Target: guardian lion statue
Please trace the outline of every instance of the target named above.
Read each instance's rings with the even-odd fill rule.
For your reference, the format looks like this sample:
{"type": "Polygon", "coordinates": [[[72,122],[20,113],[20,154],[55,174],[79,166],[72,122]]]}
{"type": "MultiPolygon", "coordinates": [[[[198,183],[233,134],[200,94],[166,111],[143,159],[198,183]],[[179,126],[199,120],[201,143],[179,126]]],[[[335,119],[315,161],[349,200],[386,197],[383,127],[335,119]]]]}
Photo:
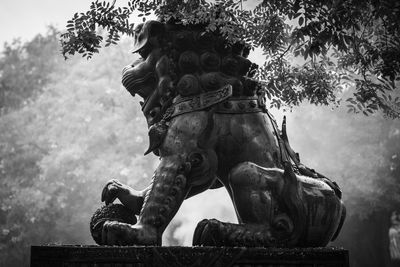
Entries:
{"type": "Polygon", "coordinates": [[[136,27],[135,32],[133,53],[138,53],[141,58],[123,69],[122,83],[133,96],[138,95],[142,98],[141,108],[149,126],[149,148],[146,153],[154,153],[161,159],[149,187],[141,191],[137,191],[115,180],[108,182],[102,191],[102,200],[108,205],[118,198],[124,206],[138,216],[137,224],[111,220],[101,221],[99,243],[109,245],[161,245],[162,234],[185,199],[212,188],[225,187],[231,197],[238,219],[238,224],[223,222],[214,219],[199,221],[193,237],[193,245],[209,246],[284,247],[310,247],[325,246],[338,235],[345,217],[345,208],[341,200],[341,192],[336,183],[302,164],[297,153],[292,150],[287,137],[285,119],[281,131],[267,109],[264,90],[254,76],[257,66],[248,60],[249,48],[245,43],[230,44],[217,32],[205,31],[203,25],[185,25],[148,21],[136,27]]]}

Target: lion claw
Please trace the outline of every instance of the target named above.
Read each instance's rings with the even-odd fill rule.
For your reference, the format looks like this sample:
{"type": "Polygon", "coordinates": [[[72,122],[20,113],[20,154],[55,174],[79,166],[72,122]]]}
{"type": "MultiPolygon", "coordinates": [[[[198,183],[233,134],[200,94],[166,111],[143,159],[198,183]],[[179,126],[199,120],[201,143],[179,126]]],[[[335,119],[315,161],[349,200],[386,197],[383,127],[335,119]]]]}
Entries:
{"type": "Polygon", "coordinates": [[[118,180],[114,179],[111,179],[104,187],[102,191],[101,198],[101,202],[105,202],[106,205],[108,205],[114,202],[118,196],[119,192],[123,189],[123,184],[121,184],[118,180]]]}
{"type": "Polygon", "coordinates": [[[126,223],[122,223],[117,221],[107,221],[103,224],[102,233],[102,244],[107,245],[117,245],[121,246],[136,245],[161,245],[161,239],[157,235],[155,230],[150,227],[145,227],[137,225],[134,226],[126,223]]]}

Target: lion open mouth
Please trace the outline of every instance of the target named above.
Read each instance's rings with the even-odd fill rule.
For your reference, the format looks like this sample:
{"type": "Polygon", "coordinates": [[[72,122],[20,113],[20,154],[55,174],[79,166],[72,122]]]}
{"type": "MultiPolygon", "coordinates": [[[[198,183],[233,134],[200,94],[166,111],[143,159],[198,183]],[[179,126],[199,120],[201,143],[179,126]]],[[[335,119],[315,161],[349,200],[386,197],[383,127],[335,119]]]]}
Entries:
{"type": "Polygon", "coordinates": [[[138,94],[145,99],[147,98],[157,85],[157,77],[154,71],[154,67],[151,63],[151,55],[145,60],[141,57],[132,64],[125,67],[122,72],[122,83],[127,90],[128,90],[133,97],[136,94],[138,94]]]}

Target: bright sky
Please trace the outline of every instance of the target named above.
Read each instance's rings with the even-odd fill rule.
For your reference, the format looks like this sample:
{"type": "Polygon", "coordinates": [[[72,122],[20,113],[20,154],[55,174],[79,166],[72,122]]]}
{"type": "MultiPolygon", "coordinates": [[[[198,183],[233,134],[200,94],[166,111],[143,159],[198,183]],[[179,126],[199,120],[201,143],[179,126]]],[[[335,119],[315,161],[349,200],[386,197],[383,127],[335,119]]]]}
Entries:
{"type": "MultiPolygon", "coordinates": [[[[11,43],[16,38],[21,38],[23,42],[29,40],[39,33],[45,33],[48,25],[53,25],[62,30],[64,29],[68,20],[71,19],[75,12],[83,12],[87,11],[94,0],[0,0],[0,52],[5,42],[11,43]]],[[[264,58],[261,54],[261,51],[257,51],[250,54],[249,59],[260,64],[264,58]]],[[[244,7],[253,8],[260,0],[244,0],[244,7]]],[[[129,0],[116,0],[116,6],[126,6],[129,0]]],[[[133,17],[131,22],[136,22],[133,17]]]]}
{"type": "MultiPolygon", "coordinates": [[[[67,21],[72,17],[75,12],[82,12],[88,10],[92,1],[95,0],[0,0],[0,51],[2,48],[4,42],[11,42],[14,38],[21,38],[24,42],[29,40],[39,33],[45,33],[47,25],[54,25],[60,30],[64,29],[67,21]]],[[[260,0],[245,0],[243,4],[247,7],[254,7],[260,0]]],[[[116,0],[116,5],[123,6],[127,4],[128,0],[116,0]]]]}
{"type": "MultiPolygon", "coordinates": [[[[82,12],[88,10],[93,0],[0,0],[0,49],[2,49],[4,42],[10,42],[16,38],[21,37],[23,41],[29,40],[39,33],[45,33],[47,25],[51,24],[60,29],[64,28],[67,21],[72,17],[75,12],[82,12]]],[[[128,2],[125,0],[117,0],[115,5],[124,5],[128,2]]]]}

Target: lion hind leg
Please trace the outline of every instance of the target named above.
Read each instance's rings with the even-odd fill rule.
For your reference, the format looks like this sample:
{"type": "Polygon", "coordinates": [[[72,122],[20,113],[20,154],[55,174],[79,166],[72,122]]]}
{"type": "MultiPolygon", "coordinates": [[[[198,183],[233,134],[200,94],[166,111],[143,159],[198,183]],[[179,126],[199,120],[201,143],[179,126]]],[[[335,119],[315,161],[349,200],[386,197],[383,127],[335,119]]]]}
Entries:
{"type": "Polygon", "coordinates": [[[240,224],[226,223],[214,219],[210,220],[204,220],[199,223],[195,231],[193,241],[193,245],[216,246],[246,246],[253,247],[258,246],[267,247],[292,246],[291,239],[294,229],[294,224],[292,219],[286,213],[281,210],[279,194],[284,189],[283,170],[275,168],[263,168],[251,162],[244,162],[239,164],[231,170],[228,180],[228,187],[239,218],[240,224]]]}
{"type": "Polygon", "coordinates": [[[258,247],[270,247],[276,245],[276,239],[271,236],[268,225],[240,224],[221,222],[215,219],[205,219],[198,223],[193,238],[193,246],[215,246],[219,247],[224,246],[228,246],[232,247],[235,246],[258,247]]]}

